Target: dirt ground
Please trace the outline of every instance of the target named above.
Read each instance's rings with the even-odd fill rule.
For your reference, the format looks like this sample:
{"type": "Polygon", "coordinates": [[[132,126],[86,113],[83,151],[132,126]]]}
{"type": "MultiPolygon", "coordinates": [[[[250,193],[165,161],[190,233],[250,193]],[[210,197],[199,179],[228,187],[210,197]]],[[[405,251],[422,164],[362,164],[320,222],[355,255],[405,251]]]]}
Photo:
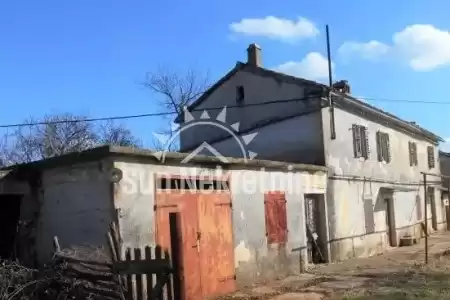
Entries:
{"type": "Polygon", "coordinates": [[[318,266],[299,276],[291,276],[285,279],[268,283],[263,286],[249,287],[219,299],[236,300],[260,299],[275,300],[315,300],[324,299],[335,300],[339,299],[356,300],[367,300],[378,299],[382,300],[419,299],[450,299],[450,232],[433,234],[429,239],[429,265],[424,265],[424,242],[423,238],[417,245],[389,250],[383,254],[374,257],[349,260],[343,262],[318,266]]]}

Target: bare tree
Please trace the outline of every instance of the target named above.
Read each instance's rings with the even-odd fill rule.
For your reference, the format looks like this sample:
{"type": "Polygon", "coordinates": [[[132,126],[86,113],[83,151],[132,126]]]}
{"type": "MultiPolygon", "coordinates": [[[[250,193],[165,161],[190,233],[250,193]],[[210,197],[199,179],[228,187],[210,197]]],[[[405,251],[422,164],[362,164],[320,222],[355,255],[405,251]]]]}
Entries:
{"type": "Polygon", "coordinates": [[[121,146],[132,147],[142,147],[142,141],[138,139],[132,134],[131,130],[127,128],[122,124],[116,124],[112,121],[108,121],[104,124],[100,125],[97,135],[98,142],[101,144],[105,144],[121,146]]]}
{"type": "Polygon", "coordinates": [[[7,165],[34,161],[64,154],[82,151],[99,145],[106,144],[129,146],[140,146],[139,142],[133,135],[131,131],[122,125],[116,125],[112,122],[108,122],[104,125],[97,126],[93,123],[88,121],[86,116],[79,116],[68,113],[64,114],[46,116],[43,120],[39,122],[32,118],[28,119],[23,123],[27,125],[19,127],[11,133],[7,135],[7,138],[0,149],[0,163],[7,165]]]}
{"type": "Polygon", "coordinates": [[[160,133],[168,136],[167,140],[172,141],[165,147],[174,150],[176,142],[172,138],[175,132],[173,127],[171,125],[177,115],[182,115],[184,108],[200,97],[209,87],[209,76],[207,72],[203,74],[192,69],[183,74],[178,73],[165,68],[159,68],[156,72],[148,73],[144,85],[159,96],[155,99],[165,114],[166,113],[171,114],[170,116],[165,118],[166,124],[165,128],[160,133]]]}

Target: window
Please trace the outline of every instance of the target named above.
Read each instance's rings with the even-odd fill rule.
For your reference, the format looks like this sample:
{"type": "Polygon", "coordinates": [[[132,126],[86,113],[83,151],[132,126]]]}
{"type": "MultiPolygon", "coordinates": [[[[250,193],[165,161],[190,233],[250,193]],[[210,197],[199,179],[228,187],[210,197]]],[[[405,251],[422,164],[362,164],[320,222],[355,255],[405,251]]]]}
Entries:
{"type": "Polygon", "coordinates": [[[265,193],[264,199],[265,211],[265,219],[267,242],[268,244],[272,244],[285,243],[287,240],[287,230],[288,232],[287,223],[286,198],[284,192],[279,192],[276,191],[272,192],[265,193]]]}
{"type": "Polygon", "coordinates": [[[378,131],[376,137],[377,141],[377,145],[378,161],[382,162],[383,161],[387,163],[391,162],[390,145],[389,138],[389,134],[378,131]]]}
{"type": "Polygon", "coordinates": [[[236,89],[236,102],[238,105],[242,105],[244,103],[245,99],[245,91],[243,86],[237,86],[236,89]]]}
{"type": "Polygon", "coordinates": [[[430,146],[427,147],[428,164],[428,165],[430,169],[435,167],[435,162],[434,147],[430,146]]]}
{"type": "Polygon", "coordinates": [[[414,142],[409,142],[409,156],[410,166],[417,166],[418,164],[417,148],[417,144],[414,142]]]}
{"type": "Polygon", "coordinates": [[[354,154],[355,158],[364,157],[362,158],[368,159],[369,157],[369,144],[368,139],[367,128],[363,126],[354,124],[353,126],[352,124],[353,140],[354,154]]]}

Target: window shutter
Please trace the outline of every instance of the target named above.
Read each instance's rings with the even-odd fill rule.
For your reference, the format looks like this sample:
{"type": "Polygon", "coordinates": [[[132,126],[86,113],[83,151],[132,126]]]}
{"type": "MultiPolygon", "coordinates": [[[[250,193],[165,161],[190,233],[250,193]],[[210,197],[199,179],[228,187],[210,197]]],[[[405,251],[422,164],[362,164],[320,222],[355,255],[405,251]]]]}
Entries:
{"type": "Polygon", "coordinates": [[[358,130],[357,125],[352,125],[353,140],[354,156],[356,158],[358,157],[357,144],[357,134],[358,130]]]}
{"type": "Polygon", "coordinates": [[[428,146],[427,148],[428,156],[428,162],[429,168],[434,168],[435,165],[434,150],[432,146],[428,146]]]}
{"type": "Polygon", "coordinates": [[[422,208],[421,199],[419,195],[417,195],[416,198],[416,215],[417,221],[423,220],[422,219],[422,208]]]}
{"type": "Polygon", "coordinates": [[[276,205],[275,200],[271,195],[270,193],[266,193],[264,198],[265,214],[265,222],[266,230],[267,244],[271,244],[275,243],[277,235],[277,220],[276,205]]]}
{"type": "Polygon", "coordinates": [[[413,151],[412,147],[413,147],[411,142],[408,142],[409,159],[410,165],[411,166],[413,166],[413,151]]]}
{"type": "Polygon", "coordinates": [[[267,244],[283,243],[287,241],[287,235],[288,231],[287,226],[287,217],[286,202],[287,204],[285,193],[283,192],[273,191],[275,192],[269,192],[265,194],[265,212],[267,244]]]}
{"type": "Polygon", "coordinates": [[[386,152],[386,156],[385,158],[387,163],[391,162],[391,158],[390,145],[389,134],[386,133],[385,136],[385,142],[386,152]]]}
{"type": "Polygon", "coordinates": [[[365,155],[365,157],[367,160],[370,156],[370,147],[369,140],[368,131],[367,127],[361,127],[363,128],[364,136],[365,155]]]}
{"type": "Polygon", "coordinates": [[[381,162],[383,157],[382,156],[382,145],[381,136],[381,132],[377,131],[376,135],[377,147],[377,155],[378,161],[380,161],[381,162]]]}
{"type": "Polygon", "coordinates": [[[418,163],[418,158],[417,145],[418,144],[414,143],[414,158],[415,164],[417,167],[418,163]]]}
{"type": "Polygon", "coordinates": [[[277,200],[277,213],[279,222],[278,223],[278,231],[277,235],[278,239],[277,239],[279,243],[283,243],[287,242],[288,227],[287,226],[287,214],[286,203],[287,205],[286,197],[284,193],[278,195],[277,200]]]}

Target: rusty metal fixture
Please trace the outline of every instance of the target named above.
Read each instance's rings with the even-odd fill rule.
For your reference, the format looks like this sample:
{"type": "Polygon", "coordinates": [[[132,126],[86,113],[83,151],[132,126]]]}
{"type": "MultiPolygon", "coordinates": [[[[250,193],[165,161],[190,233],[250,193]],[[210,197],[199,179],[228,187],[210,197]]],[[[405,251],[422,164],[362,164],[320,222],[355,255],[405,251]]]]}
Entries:
{"type": "Polygon", "coordinates": [[[119,182],[123,177],[123,171],[117,168],[113,168],[110,172],[110,180],[115,183],[119,182]]]}

